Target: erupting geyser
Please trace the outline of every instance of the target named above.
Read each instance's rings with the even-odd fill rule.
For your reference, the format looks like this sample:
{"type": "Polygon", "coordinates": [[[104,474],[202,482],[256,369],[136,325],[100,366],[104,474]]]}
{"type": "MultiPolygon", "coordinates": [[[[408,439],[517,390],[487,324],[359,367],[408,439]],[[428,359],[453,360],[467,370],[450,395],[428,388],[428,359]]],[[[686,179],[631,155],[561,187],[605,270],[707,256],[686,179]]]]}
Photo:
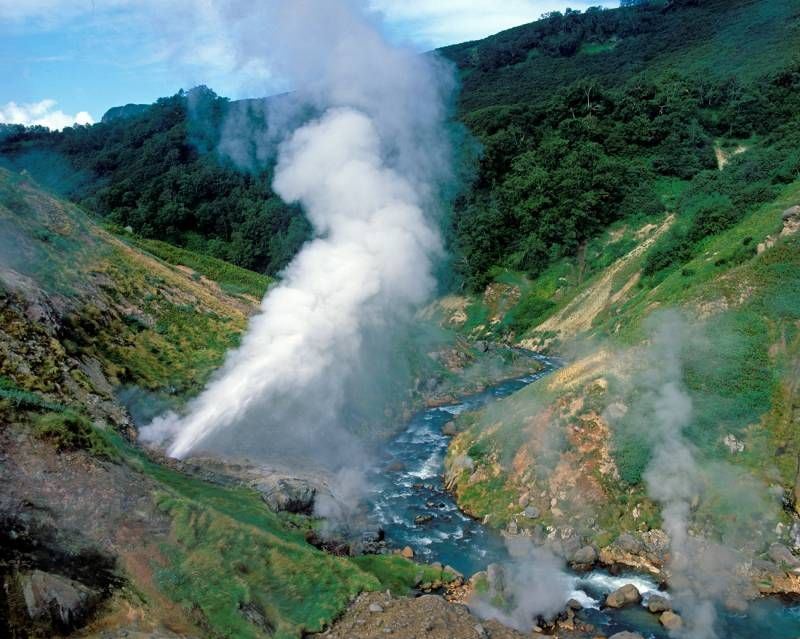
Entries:
{"type": "Polygon", "coordinates": [[[273,187],[284,200],[302,204],[316,235],[287,267],[280,283],[269,291],[239,348],[230,353],[223,368],[183,414],[169,413],[154,420],[141,434],[150,442],[170,439],[169,455],[182,458],[224,433],[264,438],[265,449],[280,453],[284,444],[321,447],[332,455],[346,402],[353,396],[354,370],[365,357],[366,335],[388,331],[428,297],[434,288],[433,265],[442,248],[433,215],[438,189],[446,177],[449,152],[443,136],[445,111],[441,91],[450,84],[434,59],[388,45],[369,22],[344,1],[310,0],[292,3],[289,10],[276,2],[254,7],[227,3],[214,9],[229,46],[234,49],[243,66],[259,63],[291,79],[297,88],[298,101],[322,115],[286,135],[279,147],[273,187]]]}

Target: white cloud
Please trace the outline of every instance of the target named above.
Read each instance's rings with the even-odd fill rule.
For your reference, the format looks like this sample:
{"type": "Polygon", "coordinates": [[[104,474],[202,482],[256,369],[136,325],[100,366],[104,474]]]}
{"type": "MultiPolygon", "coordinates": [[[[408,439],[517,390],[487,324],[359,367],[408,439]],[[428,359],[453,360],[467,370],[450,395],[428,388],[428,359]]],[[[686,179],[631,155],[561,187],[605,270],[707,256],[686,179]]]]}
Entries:
{"type": "Polygon", "coordinates": [[[557,10],[564,11],[567,7],[584,10],[590,6],[618,6],[617,2],[602,0],[589,1],[581,0],[504,0],[500,1],[470,0],[438,0],[434,2],[427,0],[368,0],[368,6],[383,15],[387,23],[400,28],[402,33],[425,45],[438,46],[482,38],[502,30],[537,20],[544,13],[557,10]]]}
{"type": "Polygon", "coordinates": [[[20,124],[28,126],[39,125],[55,130],[60,130],[74,124],[92,124],[96,121],[87,111],[81,111],[73,115],[68,114],[56,108],[57,102],[51,99],[45,99],[34,103],[18,104],[12,101],[0,107],[0,122],[11,124],[20,124]]]}

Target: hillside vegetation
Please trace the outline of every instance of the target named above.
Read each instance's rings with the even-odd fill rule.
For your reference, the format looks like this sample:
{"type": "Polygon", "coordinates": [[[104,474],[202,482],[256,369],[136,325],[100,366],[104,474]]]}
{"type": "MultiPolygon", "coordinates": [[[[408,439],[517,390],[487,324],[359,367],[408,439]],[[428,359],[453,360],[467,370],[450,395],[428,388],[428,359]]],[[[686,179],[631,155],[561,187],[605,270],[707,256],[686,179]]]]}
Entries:
{"type": "MultiPolygon", "coordinates": [[[[576,255],[609,224],[626,217],[643,219],[677,208],[682,228],[693,223],[694,230],[687,230],[689,243],[729,225],[749,207],[774,197],[776,188],[794,179],[799,166],[797,153],[800,11],[794,2],[738,1],[655,4],[617,10],[561,14],[472,43],[442,50],[458,64],[463,80],[459,116],[482,144],[472,189],[455,203],[454,240],[466,285],[477,290],[489,283],[496,265],[538,276],[559,257],[576,255]],[[718,163],[739,148],[751,149],[733,172],[717,176],[718,163]],[[613,41],[614,47],[585,50],[586,45],[613,41]],[[686,197],[677,199],[689,180],[696,180],[686,197]]],[[[672,259],[672,251],[662,245],[660,263],[672,259]]],[[[648,273],[661,266],[654,257],[648,273]]]]}
{"type": "Polygon", "coordinates": [[[266,132],[263,100],[232,103],[202,86],[158,101],[151,106],[132,109],[91,126],[74,126],[58,132],[44,128],[0,125],[0,166],[27,171],[46,187],[121,227],[131,227],[138,235],[161,240],[262,273],[275,274],[288,262],[308,235],[309,226],[297,207],[288,206],[271,191],[271,157],[261,157],[255,141],[266,132]],[[247,131],[232,124],[238,117],[247,122],[247,131]]]}
{"type": "Polygon", "coordinates": [[[231,477],[155,459],[134,444],[135,426],[196,394],[238,340],[270,279],[217,260],[123,232],[118,236],[98,227],[82,210],[41,190],[30,178],[0,169],[0,434],[2,498],[0,502],[0,635],[33,637],[67,633],[87,624],[89,633],[121,627],[150,636],[295,637],[327,627],[359,592],[388,590],[403,595],[419,584],[447,581],[453,577],[438,567],[419,565],[399,556],[339,557],[306,542],[316,523],[311,518],[273,512],[255,489],[231,477]],[[37,578],[61,588],[62,598],[85,592],[63,622],[47,613],[30,620],[22,592],[37,578]]]}
{"type": "MultiPolygon", "coordinates": [[[[663,573],[667,557],[658,549],[663,523],[659,504],[647,493],[646,472],[660,442],[654,415],[643,408],[643,380],[658,375],[664,357],[676,358],[692,415],[682,434],[703,470],[703,484],[691,504],[690,532],[763,557],[771,543],[797,548],[800,504],[797,376],[800,364],[800,120],[799,11],[795,4],[757,2],[658,3],[614,12],[560,15],[480,41],[446,49],[462,70],[466,90],[461,102],[462,117],[483,143],[473,190],[456,203],[454,241],[460,248],[467,293],[440,305],[441,321],[474,339],[495,339],[564,355],[570,364],[547,381],[532,385],[498,406],[460,417],[448,458],[448,482],[465,510],[493,525],[559,543],[565,557],[584,542],[595,546],[603,563],[663,573]],[[671,353],[653,353],[654,330],[674,324],[671,353]],[[561,84],[575,68],[585,73],[571,87],[561,84]]],[[[797,581],[778,567],[753,575],[754,592],[795,592],[797,581]]]]}

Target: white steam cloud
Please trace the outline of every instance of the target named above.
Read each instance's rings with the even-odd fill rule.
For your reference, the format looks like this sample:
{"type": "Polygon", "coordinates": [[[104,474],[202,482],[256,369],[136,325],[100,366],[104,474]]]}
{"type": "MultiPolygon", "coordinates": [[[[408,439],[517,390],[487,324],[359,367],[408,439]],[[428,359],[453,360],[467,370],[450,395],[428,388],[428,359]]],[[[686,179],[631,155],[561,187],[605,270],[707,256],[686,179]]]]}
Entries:
{"type": "Polygon", "coordinates": [[[633,405],[640,427],[648,430],[653,453],[644,475],[648,493],[662,508],[663,528],[670,538],[669,582],[674,604],[683,617],[684,626],[676,635],[690,639],[713,639],[718,636],[715,630],[718,606],[729,596],[744,596],[749,587],[740,568],[752,553],[753,531],[735,529],[723,531],[721,543],[710,538],[693,523],[693,508],[699,504],[702,497],[713,500],[727,493],[735,494],[742,512],[751,512],[765,529],[773,514],[773,507],[766,498],[766,489],[752,478],[722,463],[705,462],[684,433],[695,418],[692,396],[684,384],[684,353],[701,339],[676,312],[662,312],[650,320],[651,341],[639,364],[645,367],[636,380],[633,405]]]}
{"type": "MultiPolygon", "coordinates": [[[[171,438],[169,455],[184,458],[201,445],[206,447],[235,438],[284,454],[313,446],[334,457],[338,446],[350,446],[343,422],[357,391],[368,345],[376,334],[387,335],[434,291],[433,265],[442,248],[432,211],[439,186],[446,177],[448,149],[443,136],[445,110],[442,89],[450,84],[435,61],[386,44],[374,26],[347,1],[305,0],[289,3],[211,2],[210,6],[243,69],[258,63],[291,80],[298,89],[293,101],[319,115],[285,137],[279,147],[273,187],[283,199],[303,205],[316,237],[303,248],[265,298],[239,348],[230,353],[222,370],[182,414],[167,413],[142,431],[143,438],[156,442],[171,438]]],[[[273,137],[275,124],[292,120],[270,113],[273,137]]]]}
{"type": "Polygon", "coordinates": [[[472,612],[484,619],[495,619],[504,624],[524,632],[530,631],[540,619],[550,621],[563,610],[572,590],[571,580],[564,568],[564,561],[548,549],[534,545],[531,539],[521,536],[507,540],[510,555],[514,558],[513,562],[504,565],[492,564],[487,572],[488,590],[484,593],[474,593],[468,604],[472,612]]]}

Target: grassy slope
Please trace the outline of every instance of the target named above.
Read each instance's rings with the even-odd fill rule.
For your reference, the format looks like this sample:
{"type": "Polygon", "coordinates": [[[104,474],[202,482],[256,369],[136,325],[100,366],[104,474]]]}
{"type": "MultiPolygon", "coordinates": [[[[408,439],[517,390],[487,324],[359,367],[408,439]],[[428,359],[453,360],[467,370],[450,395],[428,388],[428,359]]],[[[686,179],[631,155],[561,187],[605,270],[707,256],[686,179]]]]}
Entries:
{"type": "MultiPolygon", "coordinates": [[[[106,425],[117,418],[110,395],[84,365],[93,359],[110,385],[127,384],[146,389],[174,388],[173,401],[191,395],[221,362],[226,350],[236,343],[259,296],[270,282],[265,277],[163,244],[124,236],[123,241],[94,225],[80,210],[39,190],[28,178],[0,170],[0,225],[18,250],[0,252],[0,349],[0,423],[21,425],[59,451],[83,450],[106,463],[125,464],[134,476],[152,482],[154,503],[172,521],[170,533],[151,565],[155,583],[138,583],[142,575],[128,575],[136,592],[157,592],[179,605],[205,635],[219,637],[296,637],[329,624],[359,591],[388,589],[404,594],[417,583],[446,579],[442,572],[395,556],[350,559],[330,556],[306,543],[304,535],[311,521],[280,517],[268,510],[257,493],[245,488],[216,486],[155,463],[106,425]],[[54,336],[46,323],[31,322],[23,310],[48,305],[63,313],[61,333],[54,336]],[[200,277],[172,264],[190,266],[200,277]],[[232,294],[225,284],[241,287],[232,294]],[[92,407],[91,421],[84,415],[92,407]]],[[[151,599],[149,614],[158,619],[160,603],[151,599]]]]}
{"type": "MultiPolygon", "coordinates": [[[[574,364],[550,380],[524,389],[500,408],[461,418],[464,432],[454,440],[449,454],[450,464],[460,455],[469,454],[479,472],[453,470],[453,486],[463,507],[501,527],[513,518],[525,525],[517,498],[546,489],[547,498],[536,502],[543,512],[541,519],[526,524],[566,524],[594,516],[600,525],[576,528],[602,546],[622,531],[659,524],[657,508],[646,497],[640,476],[650,454],[646,440],[616,436],[600,416],[616,398],[613,379],[626,377],[611,352],[642,344],[645,320],[657,309],[677,307],[708,323],[708,338],[696,354],[688,356],[684,381],[695,400],[695,420],[686,433],[704,460],[726,459],[769,484],[779,483],[791,494],[795,487],[800,440],[796,435],[797,373],[800,354],[800,236],[782,237],[775,246],[757,255],[752,247],[781,230],[781,211],[800,202],[800,181],[787,186],[776,200],[761,207],[733,227],[704,241],[696,258],[670,271],[659,281],[639,279],[643,253],[606,265],[618,254],[617,243],[631,250],[636,245],[636,229],[618,225],[588,247],[586,260],[563,260],[532,282],[516,276],[524,295],[535,295],[558,300],[550,316],[555,316],[573,300],[580,300],[570,308],[576,314],[585,314],[581,328],[557,338],[536,328],[547,323],[547,314],[535,321],[521,341],[533,348],[547,342],[556,350],[584,342],[574,364]],[[551,509],[550,496],[564,491],[564,472],[578,477],[579,491],[568,487],[566,499],[551,509]],[[729,432],[745,444],[745,452],[732,457],[721,441],[729,432]],[[612,270],[611,287],[597,305],[597,295],[584,296],[612,270]],[[638,520],[631,514],[637,505],[642,514],[638,520]],[[607,468],[616,468],[618,479],[607,468]]],[[[722,527],[730,505],[722,499],[702,506],[697,516],[722,527]]],[[[485,297],[469,301],[468,314],[484,317],[488,312],[485,297]]],[[[494,326],[494,331],[508,330],[505,320],[494,326]]],[[[510,273],[497,276],[509,282],[510,273]]]]}

